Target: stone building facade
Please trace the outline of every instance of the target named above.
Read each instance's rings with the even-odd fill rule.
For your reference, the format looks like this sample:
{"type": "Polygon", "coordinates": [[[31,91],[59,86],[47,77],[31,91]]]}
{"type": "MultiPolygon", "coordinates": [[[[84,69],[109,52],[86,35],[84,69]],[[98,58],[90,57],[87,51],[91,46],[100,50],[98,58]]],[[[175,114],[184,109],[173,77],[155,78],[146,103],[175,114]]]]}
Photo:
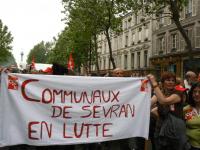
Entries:
{"type": "MultiPolygon", "coordinates": [[[[117,67],[120,68],[124,69],[130,72],[142,73],[150,69],[149,66],[149,58],[151,57],[152,47],[152,20],[146,16],[141,14],[137,15],[131,14],[133,13],[129,13],[123,17],[122,22],[122,32],[118,35],[111,35],[112,50],[113,56],[114,59],[117,67]]],[[[109,52],[108,43],[104,34],[100,34],[102,35],[99,35],[98,44],[99,59],[100,71],[104,71],[112,69],[111,63],[109,63],[109,52]]],[[[93,70],[95,69],[94,67],[93,70]]]]}
{"type": "MultiPolygon", "coordinates": [[[[117,67],[127,70],[128,72],[135,73],[142,75],[151,72],[155,73],[159,76],[165,71],[171,71],[175,72],[177,76],[183,76],[185,71],[189,69],[188,62],[188,51],[184,40],[176,26],[170,18],[160,16],[160,19],[155,20],[144,14],[140,13],[136,15],[132,13],[128,13],[123,17],[122,22],[122,32],[118,35],[111,34],[112,53],[117,67]]],[[[183,26],[192,42],[193,50],[192,54],[194,55],[196,65],[199,65],[199,70],[200,72],[200,0],[189,0],[188,6],[184,8],[180,15],[181,15],[181,23],[183,26]]],[[[98,38],[98,42],[99,64],[101,72],[105,72],[108,70],[112,69],[111,63],[109,63],[109,52],[108,43],[104,34],[100,34],[98,38]]],[[[93,66],[93,72],[97,69],[93,66]]],[[[166,12],[167,8],[163,11],[166,12]]]]}
{"type": "MultiPolygon", "coordinates": [[[[152,51],[152,55],[150,59],[151,65],[151,67],[156,68],[159,70],[158,74],[162,74],[162,72],[166,71],[170,71],[175,72],[177,76],[183,77],[185,72],[192,69],[189,65],[188,61],[189,57],[188,56],[189,51],[187,50],[185,42],[181,34],[177,29],[177,28],[173,22],[170,18],[161,18],[156,24],[156,28],[153,33],[152,38],[152,47],[153,45],[152,51]]],[[[194,58],[195,64],[196,65],[198,70],[196,71],[200,71],[200,0],[189,0],[188,6],[184,8],[180,15],[181,17],[181,23],[190,39],[191,40],[193,49],[192,54],[194,58]]],[[[167,9],[163,11],[166,13],[167,9]]]]}

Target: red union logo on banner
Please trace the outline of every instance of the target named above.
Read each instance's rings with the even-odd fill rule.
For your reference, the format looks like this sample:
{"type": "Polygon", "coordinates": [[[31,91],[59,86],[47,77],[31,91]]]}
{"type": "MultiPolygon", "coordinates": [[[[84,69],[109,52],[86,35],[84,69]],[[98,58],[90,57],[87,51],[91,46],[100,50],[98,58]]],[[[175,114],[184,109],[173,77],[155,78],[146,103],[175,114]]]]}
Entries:
{"type": "Polygon", "coordinates": [[[143,79],[141,80],[141,84],[140,91],[143,92],[147,92],[148,90],[148,85],[147,87],[148,80],[147,79],[143,79]]]}
{"type": "Polygon", "coordinates": [[[17,90],[18,90],[18,78],[15,76],[8,75],[8,89],[17,90]]]}

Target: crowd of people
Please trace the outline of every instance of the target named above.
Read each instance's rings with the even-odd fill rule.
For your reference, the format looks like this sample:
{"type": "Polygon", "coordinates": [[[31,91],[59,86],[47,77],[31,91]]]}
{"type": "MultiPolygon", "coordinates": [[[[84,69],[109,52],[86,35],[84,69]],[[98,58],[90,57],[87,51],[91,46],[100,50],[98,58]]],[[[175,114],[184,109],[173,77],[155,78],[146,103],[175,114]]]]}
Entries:
{"type": "MultiPolygon", "coordinates": [[[[150,122],[149,135],[149,139],[151,142],[151,150],[200,150],[200,80],[197,75],[197,74],[189,70],[185,75],[185,79],[179,78],[181,77],[176,77],[174,73],[170,72],[164,72],[161,76],[159,82],[154,75],[150,74],[146,75],[147,78],[150,83],[152,88],[151,107],[150,122]]],[[[33,149],[46,150],[53,149],[60,150],[58,149],[83,150],[145,150],[145,139],[138,137],[136,138],[124,139],[120,140],[110,141],[99,143],[87,144],[71,146],[45,146],[38,147],[28,146],[20,145],[22,146],[7,147],[6,149],[11,149],[15,150],[20,149],[33,149]]],[[[36,72],[42,74],[65,75],[76,75],[73,71],[65,69],[66,68],[58,64],[53,64],[52,68],[49,68],[42,72],[36,72]]],[[[105,76],[118,77],[125,77],[125,71],[121,69],[117,68],[110,73],[105,76]]],[[[9,68],[8,71],[12,72],[16,72],[16,70],[12,70],[12,68],[9,68]]],[[[95,73],[90,76],[97,76],[95,73]]],[[[29,72],[20,72],[23,73],[31,73],[29,72]]]]}

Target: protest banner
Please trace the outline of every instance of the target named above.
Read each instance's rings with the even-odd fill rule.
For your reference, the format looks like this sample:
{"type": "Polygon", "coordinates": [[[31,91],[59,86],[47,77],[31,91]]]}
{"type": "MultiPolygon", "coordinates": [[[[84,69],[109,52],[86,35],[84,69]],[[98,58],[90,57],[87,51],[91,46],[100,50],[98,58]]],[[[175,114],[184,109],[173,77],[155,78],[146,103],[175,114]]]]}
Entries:
{"type": "Polygon", "coordinates": [[[38,145],[63,145],[98,142],[121,139],[133,137],[148,137],[150,110],[150,102],[151,88],[148,82],[143,82],[145,78],[135,78],[99,77],[69,76],[40,75],[23,74],[3,74],[1,79],[0,118],[0,147],[4,146],[21,144],[38,145]]]}

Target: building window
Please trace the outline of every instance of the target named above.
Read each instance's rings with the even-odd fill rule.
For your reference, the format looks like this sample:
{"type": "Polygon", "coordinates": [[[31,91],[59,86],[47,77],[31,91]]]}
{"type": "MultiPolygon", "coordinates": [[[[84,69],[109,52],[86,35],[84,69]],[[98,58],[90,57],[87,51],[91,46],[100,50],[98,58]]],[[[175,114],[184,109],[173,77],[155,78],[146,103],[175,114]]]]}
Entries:
{"type": "Polygon", "coordinates": [[[134,53],[131,53],[131,69],[134,69],[134,64],[135,58],[133,57],[135,57],[134,53]]]}
{"type": "Polygon", "coordinates": [[[99,68],[102,69],[102,62],[100,58],[99,64],[99,68]]]}
{"type": "Polygon", "coordinates": [[[147,38],[148,40],[149,35],[149,31],[148,26],[145,30],[145,38],[147,38]]]}
{"type": "Polygon", "coordinates": [[[141,42],[142,34],[141,29],[139,29],[138,36],[138,42],[141,42]]]}
{"type": "Polygon", "coordinates": [[[196,39],[195,37],[196,41],[196,47],[199,48],[200,48],[200,26],[198,27],[196,27],[196,39]]]}
{"type": "Polygon", "coordinates": [[[128,35],[126,35],[125,38],[125,47],[129,46],[128,45],[128,35]]]}
{"type": "Polygon", "coordinates": [[[160,28],[164,26],[164,15],[162,14],[160,14],[159,19],[159,26],[160,28]]]}
{"type": "Polygon", "coordinates": [[[117,38],[114,38],[114,49],[117,50],[118,49],[118,45],[117,38]]]}
{"type": "Polygon", "coordinates": [[[140,52],[137,52],[137,68],[140,68],[140,52]]]}
{"type": "Polygon", "coordinates": [[[127,29],[128,23],[127,25],[127,21],[125,21],[125,27],[123,28],[127,29]]]}
{"type": "Polygon", "coordinates": [[[185,10],[186,10],[185,13],[185,17],[187,18],[192,16],[192,1],[194,0],[189,0],[185,10]]]}
{"type": "Polygon", "coordinates": [[[106,67],[106,59],[104,59],[103,61],[104,65],[103,68],[105,71],[106,67]]]}
{"type": "Polygon", "coordinates": [[[144,52],[144,67],[147,67],[148,59],[148,51],[146,49],[144,52]]]}
{"type": "Polygon", "coordinates": [[[104,47],[104,53],[106,53],[106,42],[105,40],[104,47]]]}
{"type": "Polygon", "coordinates": [[[118,55],[118,67],[121,68],[121,55],[118,55]]]}
{"type": "Polygon", "coordinates": [[[164,37],[160,37],[158,41],[159,41],[159,54],[163,54],[163,53],[165,49],[165,42],[164,37]]]}
{"type": "Polygon", "coordinates": [[[192,28],[188,28],[190,29],[186,29],[185,31],[187,35],[191,41],[191,42],[193,46],[193,39],[192,41],[193,37],[193,32],[192,28]]]}
{"type": "Polygon", "coordinates": [[[122,48],[122,36],[120,34],[119,41],[119,48],[122,48]]]}
{"type": "Polygon", "coordinates": [[[178,38],[177,40],[177,34],[172,34],[172,50],[176,50],[177,48],[177,42],[178,38]]]}
{"type": "Polygon", "coordinates": [[[135,24],[139,23],[138,22],[138,17],[136,13],[135,18],[135,24]]]}
{"type": "Polygon", "coordinates": [[[127,65],[128,56],[126,55],[124,55],[124,69],[128,69],[127,68],[128,63],[127,65]]]}
{"type": "Polygon", "coordinates": [[[136,44],[134,43],[135,41],[135,32],[132,32],[132,45],[136,44]]]}

